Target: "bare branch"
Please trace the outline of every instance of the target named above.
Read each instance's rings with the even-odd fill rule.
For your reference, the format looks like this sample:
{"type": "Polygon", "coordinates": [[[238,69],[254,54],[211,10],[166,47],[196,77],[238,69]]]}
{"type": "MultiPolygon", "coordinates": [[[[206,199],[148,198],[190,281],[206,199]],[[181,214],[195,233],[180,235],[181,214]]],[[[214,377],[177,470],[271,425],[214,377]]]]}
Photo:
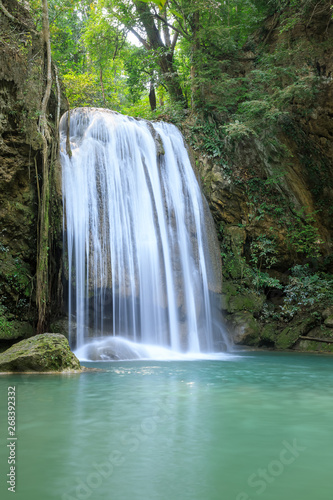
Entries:
{"type": "Polygon", "coordinates": [[[150,44],[136,32],[137,31],[133,29],[135,28],[129,28],[129,32],[130,30],[138,39],[144,46],[147,50],[150,50],[152,48],[150,44]]]}
{"type": "Polygon", "coordinates": [[[177,32],[175,32],[173,38],[170,48],[171,52],[173,53],[178,39],[179,33],[177,32]]]}
{"type": "Polygon", "coordinates": [[[179,34],[187,38],[189,35],[187,31],[183,30],[183,28],[180,24],[180,29],[177,28],[166,21],[166,19],[165,19],[155,12],[154,15],[155,18],[160,20],[161,21],[167,26],[179,34]]]}

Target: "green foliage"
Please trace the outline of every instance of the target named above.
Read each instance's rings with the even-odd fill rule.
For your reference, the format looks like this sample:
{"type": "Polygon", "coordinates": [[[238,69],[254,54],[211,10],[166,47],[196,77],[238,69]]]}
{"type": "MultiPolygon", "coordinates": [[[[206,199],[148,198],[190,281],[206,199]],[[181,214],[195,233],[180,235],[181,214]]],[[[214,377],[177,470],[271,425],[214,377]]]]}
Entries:
{"type": "Polygon", "coordinates": [[[14,336],[15,332],[12,322],[7,319],[6,315],[7,311],[6,307],[0,304],[0,338],[2,339],[7,338],[11,338],[14,336]]]}
{"type": "Polygon", "coordinates": [[[291,318],[298,312],[312,307],[317,304],[332,303],[333,299],[333,276],[331,275],[319,272],[315,273],[311,272],[308,265],[297,265],[291,270],[291,274],[288,285],[284,289],[285,297],[283,306],[281,308],[281,315],[284,317],[291,318]]]}
{"type": "Polygon", "coordinates": [[[253,272],[252,282],[257,291],[260,289],[271,288],[281,288],[279,281],[275,278],[270,277],[267,273],[262,271],[262,268],[269,269],[277,262],[277,256],[278,252],[276,246],[276,242],[274,237],[269,238],[267,235],[260,235],[251,242],[250,249],[251,254],[250,261],[255,268],[250,270],[253,272]]]}
{"type": "Polygon", "coordinates": [[[318,230],[315,225],[316,219],[315,221],[314,213],[304,214],[304,210],[295,214],[293,221],[288,224],[287,240],[290,248],[297,253],[309,258],[320,258],[320,249],[322,242],[318,234],[318,230]]]}
{"type": "Polygon", "coordinates": [[[250,268],[249,273],[250,278],[251,276],[251,281],[252,285],[257,292],[261,290],[264,291],[267,289],[281,289],[283,288],[281,284],[278,279],[273,277],[269,276],[269,274],[258,269],[256,270],[250,268]]]}
{"type": "Polygon", "coordinates": [[[262,268],[268,269],[272,267],[277,261],[277,256],[278,252],[276,246],[276,242],[274,237],[269,238],[268,236],[264,235],[260,235],[254,239],[251,243],[250,247],[251,255],[251,261],[254,265],[254,266],[260,270],[262,268]]]}

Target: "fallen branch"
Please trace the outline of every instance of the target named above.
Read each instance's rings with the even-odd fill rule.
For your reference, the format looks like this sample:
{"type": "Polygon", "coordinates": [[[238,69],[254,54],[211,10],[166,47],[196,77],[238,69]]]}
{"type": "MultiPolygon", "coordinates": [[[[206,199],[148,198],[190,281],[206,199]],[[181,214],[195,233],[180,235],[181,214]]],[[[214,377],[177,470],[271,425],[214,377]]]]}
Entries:
{"type": "Polygon", "coordinates": [[[305,336],[301,336],[298,338],[305,340],[320,342],[327,343],[333,343],[333,338],[329,340],[327,339],[316,338],[312,337],[305,336]]]}

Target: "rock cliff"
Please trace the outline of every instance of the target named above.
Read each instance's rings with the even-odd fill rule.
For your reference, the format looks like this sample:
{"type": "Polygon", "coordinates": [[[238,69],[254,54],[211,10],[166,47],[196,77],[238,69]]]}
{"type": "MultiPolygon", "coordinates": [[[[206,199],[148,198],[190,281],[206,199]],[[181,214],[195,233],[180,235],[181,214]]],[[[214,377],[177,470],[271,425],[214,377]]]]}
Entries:
{"type": "MultiPolygon", "coordinates": [[[[15,0],[4,0],[3,4],[12,18],[1,12],[0,19],[0,206],[0,338],[2,349],[17,339],[32,335],[35,331],[38,314],[36,303],[36,278],[37,242],[43,182],[42,167],[42,141],[39,124],[42,100],[45,88],[45,52],[40,35],[36,33],[29,12],[15,0]]],[[[50,161],[51,193],[50,205],[49,270],[49,284],[50,303],[48,307],[48,316],[52,305],[56,308],[59,283],[61,228],[61,196],[60,169],[50,161]]],[[[55,126],[58,102],[58,90],[54,82],[47,112],[47,117],[53,140],[53,148],[57,148],[57,133],[55,126]]]]}
{"type": "Polygon", "coordinates": [[[205,88],[205,99],[210,105],[210,112],[198,126],[197,117],[188,118],[183,127],[185,135],[193,147],[204,190],[220,235],[224,279],[222,307],[236,344],[312,350],[333,350],[333,331],[325,319],[325,311],[333,299],[333,135],[333,21],[329,3],[320,2],[309,13],[288,9],[274,14],[245,46],[238,58],[221,63],[221,71],[225,71],[236,88],[246,82],[249,95],[258,86],[257,101],[238,100],[238,106],[226,113],[220,111],[221,106],[214,94],[214,84],[205,88]],[[276,82],[271,75],[278,75],[276,82]],[[269,82],[265,87],[264,78],[269,82]]]}

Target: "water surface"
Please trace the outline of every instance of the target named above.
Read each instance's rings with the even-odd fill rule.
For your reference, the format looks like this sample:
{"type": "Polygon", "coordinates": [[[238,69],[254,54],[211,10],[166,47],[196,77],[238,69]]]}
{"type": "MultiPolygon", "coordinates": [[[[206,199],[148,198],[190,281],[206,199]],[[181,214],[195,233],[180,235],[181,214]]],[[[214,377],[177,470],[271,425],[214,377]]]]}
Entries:
{"type": "Polygon", "coordinates": [[[266,353],[242,353],[223,360],[167,361],[141,361],[88,364],[105,368],[103,372],[74,375],[16,375],[1,377],[1,447],[0,451],[1,497],[19,500],[77,499],[108,500],[275,500],[328,500],[332,498],[333,484],[333,359],[327,356],[266,353]],[[7,491],[4,476],[8,473],[6,441],[7,436],[6,415],[7,386],[15,384],[17,394],[17,486],[15,496],[7,491]]]}

